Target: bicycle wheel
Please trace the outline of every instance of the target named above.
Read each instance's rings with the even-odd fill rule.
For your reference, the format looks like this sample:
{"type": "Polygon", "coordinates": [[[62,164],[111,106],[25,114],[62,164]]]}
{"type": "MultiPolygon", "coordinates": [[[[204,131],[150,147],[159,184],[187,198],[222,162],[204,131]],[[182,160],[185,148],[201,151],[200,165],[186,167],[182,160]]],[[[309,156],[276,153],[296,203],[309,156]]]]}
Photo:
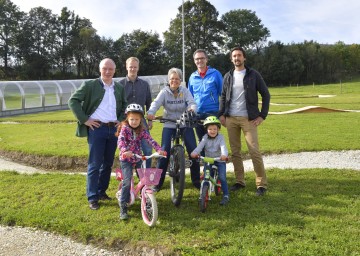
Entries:
{"type": "Polygon", "coordinates": [[[205,212],[205,211],[207,207],[209,196],[209,184],[208,182],[204,182],[204,185],[203,183],[200,199],[200,210],[201,212],[205,212]]]}
{"type": "Polygon", "coordinates": [[[179,206],[181,202],[183,195],[185,184],[185,159],[184,148],[181,146],[175,146],[172,150],[170,154],[169,165],[168,167],[170,176],[170,183],[171,197],[172,201],[175,206],[179,206]]]}
{"type": "Polygon", "coordinates": [[[149,192],[145,191],[141,199],[141,211],[143,220],[149,227],[155,226],[156,222],[158,218],[158,211],[157,202],[155,196],[152,192],[149,192]]]}

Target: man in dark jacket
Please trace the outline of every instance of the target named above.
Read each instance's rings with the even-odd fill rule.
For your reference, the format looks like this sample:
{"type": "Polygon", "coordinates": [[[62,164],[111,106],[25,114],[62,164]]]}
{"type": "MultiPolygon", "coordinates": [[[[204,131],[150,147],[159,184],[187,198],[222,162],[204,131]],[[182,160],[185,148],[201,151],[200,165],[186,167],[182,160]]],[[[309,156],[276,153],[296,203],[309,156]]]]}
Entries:
{"type": "Polygon", "coordinates": [[[254,69],[245,66],[246,54],[244,50],[240,47],[234,47],[230,53],[230,58],[234,65],[234,69],[225,74],[223,81],[223,85],[220,103],[219,118],[222,124],[227,128],[232,155],[232,159],[234,167],[236,182],[230,189],[234,191],[245,187],[244,169],[243,162],[241,155],[241,130],[243,131],[246,142],[253,164],[256,175],[256,187],[257,185],[256,195],[260,196],[264,195],[267,189],[267,179],[264,165],[261,153],[259,148],[257,128],[265,119],[269,110],[270,98],[270,94],[266,85],[260,74],[254,69]],[[258,97],[258,92],[261,95],[262,101],[261,111],[258,106],[259,102],[258,97]]]}
{"type": "Polygon", "coordinates": [[[81,85],[70,98],[68,104],[78,121],[76,136],[83,137],[87,137],[89,148],[89,153],[87,173],[87,196],[90,209],[95,210],[99,208],[98,200],[109,200],[111,199],[106,193],[109,184],[114,157],[117,146],[116,127],[123,119],[126,106],[127,106],[123,87],[119,84],[113,81],[116,66],[113,60],[106,58],[101,61],[99,66],[101,77],[97,79],[85,81],[81,85]]]}

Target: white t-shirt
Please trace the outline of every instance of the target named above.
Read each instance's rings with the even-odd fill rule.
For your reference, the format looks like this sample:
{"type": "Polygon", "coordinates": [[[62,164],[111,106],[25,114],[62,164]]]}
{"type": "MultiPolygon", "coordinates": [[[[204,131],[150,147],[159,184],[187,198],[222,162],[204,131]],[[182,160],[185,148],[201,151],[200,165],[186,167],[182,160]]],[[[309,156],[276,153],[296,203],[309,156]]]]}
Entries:
{"type": "Polygon", "coordinates": [[[233,76],[234,76],[232,88],[231,102],[229,112],[230,116],[238,116],[247,117],[248,115],[247,111],[245,95],[244,86],[243,80],[247,69],[243,69],[245,70],[237,71],[235,69],[233,76]]]}

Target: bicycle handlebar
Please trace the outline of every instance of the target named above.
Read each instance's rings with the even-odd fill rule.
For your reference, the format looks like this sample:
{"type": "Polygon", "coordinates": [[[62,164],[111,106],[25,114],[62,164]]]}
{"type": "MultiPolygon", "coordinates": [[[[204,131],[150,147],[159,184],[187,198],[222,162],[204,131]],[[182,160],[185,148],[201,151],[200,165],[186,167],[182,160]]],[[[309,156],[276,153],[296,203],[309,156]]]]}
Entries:
{"type": "MultiPolygon", "coordinates": [[[[202,159],[203,161],[210,164],[214,164],[214,162],[218,161],[222,161],[220,157],[210,158],[212,157],[204,157],[200,155],[198,158],[202,159]]],[[[229,159],[227,158],[225,161],[226,161],[229,159]]]]}
{"type": "Polygon", "coordinates": [[[163,123],[167,121],[175,123],[180,123],[180,119],[171,119],[160,117],[157,117],[151,121],[160,121],[158,122],[163,123]]]}
{"type": "Polygon", "coordinates": [[[166,156],[162,155],[161,155],[157,152],[154,153],[149,156],[134,154],[133,155],[137,158],[142,160],[146,160],[154,157],[157,158],[164,158],[162,157],[166,158],[166,156]]]}

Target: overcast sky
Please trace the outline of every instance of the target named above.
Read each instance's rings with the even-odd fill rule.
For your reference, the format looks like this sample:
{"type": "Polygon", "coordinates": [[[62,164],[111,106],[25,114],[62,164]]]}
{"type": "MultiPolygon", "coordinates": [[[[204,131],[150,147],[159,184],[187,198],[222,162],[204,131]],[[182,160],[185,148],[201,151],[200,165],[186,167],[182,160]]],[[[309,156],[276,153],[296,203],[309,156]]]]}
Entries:
{"type": "MultiPolygon", "coordinates": [[[[219,20],[221,15],[231,10],[238,9],[247,9],[255,12],[257,17],[261,19],[263,25],[270,30],[271,36],[268,40],[275,41],[279,40],[284,43],[300,43],[306,40],[313,40],[319,43],[333,44],[339,41],[349,44],[355,43],[360,45],[360,0],[346,0],[340,1],[328,0],[215,0],[208,1],[219,11],[219,20]]],[[[91,21],[99,36],[110,37],[116,40],[124,33],[130,33],[134,30],[139,29],[150,32],[157,32],[162,39],[162,33],[168,30],[171,20],[175,18],[178,11],[178,7],[182,5],[182,0],[88,0],[11,0],[21,11],[28,12],[31,8],[41,6],[52,10],[54,14],[60,14],[62,8],[66,7],[81,17],[87,18],[91,21]]]]}

